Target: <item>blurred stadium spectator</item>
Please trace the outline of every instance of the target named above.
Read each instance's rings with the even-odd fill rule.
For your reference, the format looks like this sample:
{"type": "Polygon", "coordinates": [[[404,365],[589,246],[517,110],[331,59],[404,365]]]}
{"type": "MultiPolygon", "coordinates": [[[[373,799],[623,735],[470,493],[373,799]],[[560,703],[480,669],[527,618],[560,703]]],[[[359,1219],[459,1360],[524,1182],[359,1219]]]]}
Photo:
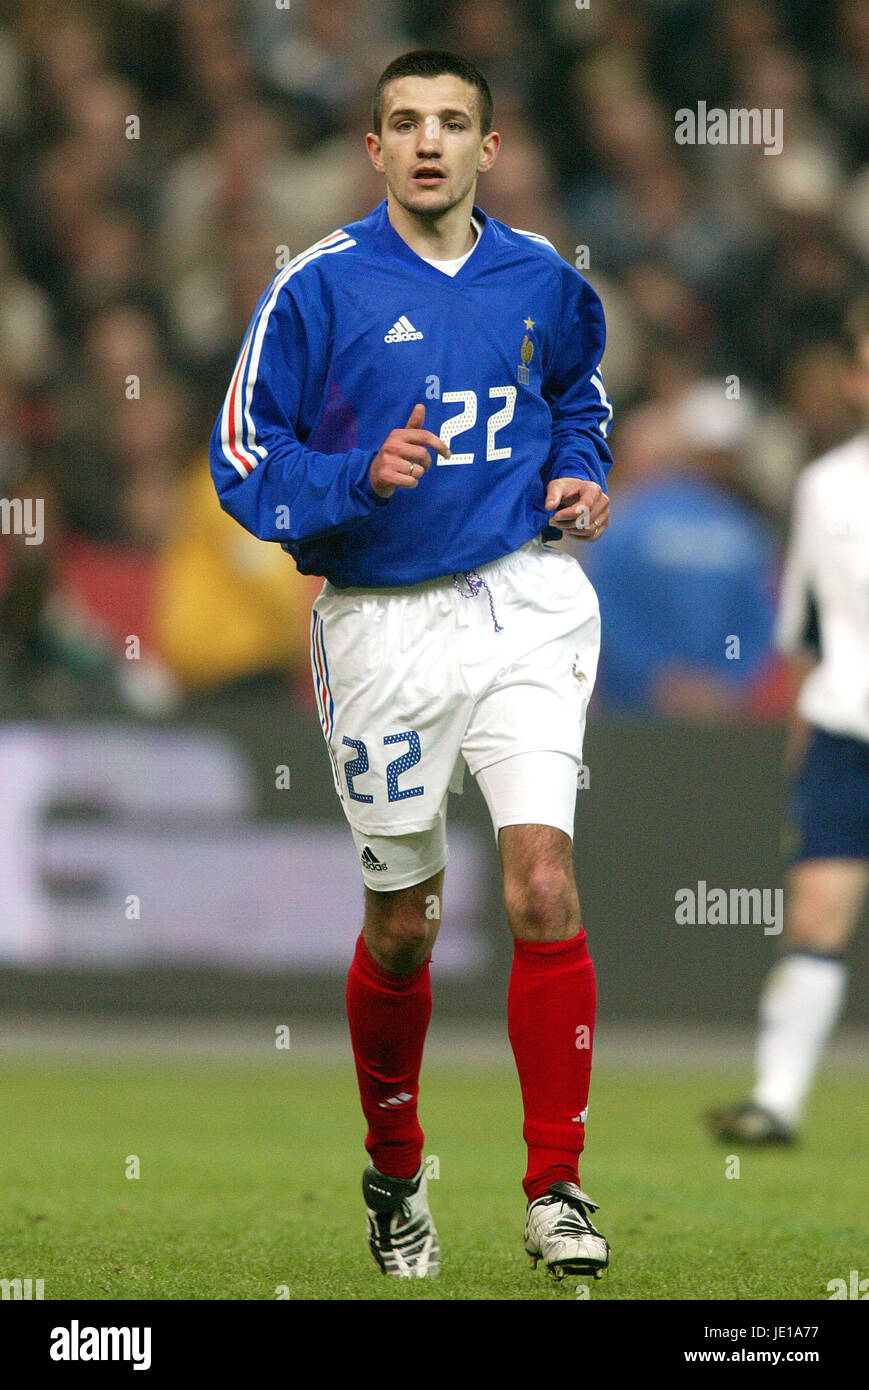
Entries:
{"type": "Polygon", "coordinates": [[[319,579],[299,574],[291,558],[277,545],[262,544],[219,508],[206,456],[203,452],[187,469],[174,499],[174,521],[168,524],[157,567],[154,621],[155,640],[162,657],[188,694],[200,696],[254,679],[282,684],[295,671],[300,678],[292,684],[295,701],[313,707],[309,669],[309,610],[322,584],[319,579]]]}
{"type": "Polygon", "coordinates": [[[773,545],[767,526],[735,495],[739,459],[753,425],[753,410],[742,400],[727,400],[718,382],[697,382],[675,403],[643,407],[629,416],[620,434],[624,466],[618,497],[619,522],[609,545],[595,548],[587,566],[598,593],[607,641],[602,649],[597,698],[607,708],[620,713],[697,720],[731,718],[748,712],[752,693],[772,656],[773,602],[773,545]]]}

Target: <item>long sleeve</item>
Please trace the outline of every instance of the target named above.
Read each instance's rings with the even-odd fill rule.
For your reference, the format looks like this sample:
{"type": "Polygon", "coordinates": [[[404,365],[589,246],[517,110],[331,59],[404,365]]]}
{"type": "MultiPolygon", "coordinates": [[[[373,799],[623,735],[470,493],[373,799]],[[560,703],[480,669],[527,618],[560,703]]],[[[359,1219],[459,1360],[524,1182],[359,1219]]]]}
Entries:
{"type": "Polygon", "coordinates": [[[323,453],[307,447],[305,442],[322,409],[327,387],[328,310],[318,290],[318,277],[308,274],[304,296],[288,272],[279,272],[261,299],[250,324],[210,443],[210,469],[222,507],[248,530],[261,539],[285,543],[310,539],[342,530],[365,519],[380,506],[389,505],[370,487],[369,472],[376,450],[351,448],[339,453],[323,453]]]}
{"type": "Polygon", "coordinates": [[[613,460],[606,439],[613,412],[599,371],[605,344],[605,320],[600,300],[589,284],[570,267],[565,278],[562,313],[554,356],[544,386],[544,396],[549,402],[553,420],[550,455],[544,474],[545,481],[568,476],[590,479],[606,490],[606,477],[613,460]]]}

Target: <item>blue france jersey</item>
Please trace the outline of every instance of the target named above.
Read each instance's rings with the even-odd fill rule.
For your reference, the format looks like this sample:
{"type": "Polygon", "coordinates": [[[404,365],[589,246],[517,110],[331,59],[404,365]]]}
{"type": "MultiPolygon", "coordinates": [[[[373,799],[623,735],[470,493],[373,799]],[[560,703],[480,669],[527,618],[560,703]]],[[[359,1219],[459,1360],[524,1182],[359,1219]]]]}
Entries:
{"type": "Polygon", "coordinates": [[[278,272],[256,307],[211,442],[211,471],[222,506],[253,534],[288,549],[301,572],[322,575],[339,588],[399,586],[466,571],[513,551],[539,533],[559,538],[544,507],[547,483],[561,475],[589,479],[605,487],[611,456],[605,439],[612,413],[599,372],[606,332],[600,300],[586,281],[542,238],[507,227],[474,208],[482,230],[472,254],[453,278],[420,258],[392,228],[384,200],[369,216],[328,236],[278,272]],[[370,488],[369,467],[391,430],[404,426],[417,402],[426,405],[425,427],[449,444],[451,459],[435,458],[416,486],[382,499],[370,488]]]}

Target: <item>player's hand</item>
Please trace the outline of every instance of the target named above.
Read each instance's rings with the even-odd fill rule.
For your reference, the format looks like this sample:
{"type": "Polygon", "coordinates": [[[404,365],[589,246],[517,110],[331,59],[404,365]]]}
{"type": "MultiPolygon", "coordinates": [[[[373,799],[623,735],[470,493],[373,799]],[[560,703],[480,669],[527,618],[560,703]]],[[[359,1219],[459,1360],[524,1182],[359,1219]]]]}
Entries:
{"type": "Polygon", "coordinates": [[[610,511],[609,497],[598,484],[588,480],[566,477],[552,480],[548,485],[545,503],[545,509],[555,511],[549,523],[561,530],[564,535],[578,540],[595,541],[602,535],[609,523],[610,511]]]}
{"type": "Polygon", "coordinates": [[[450,450],[447,444],[433,433],[422,428],[425,417],[425,405],[416,404],[405,427],[391,432],[373,461],[370,470],[370,480],[373,490],[383,498],[391,497],[397,487],[413,488],[431,465],[432,459],[428,451],[432,450],[446,458],[450,458],[450,450]]]}

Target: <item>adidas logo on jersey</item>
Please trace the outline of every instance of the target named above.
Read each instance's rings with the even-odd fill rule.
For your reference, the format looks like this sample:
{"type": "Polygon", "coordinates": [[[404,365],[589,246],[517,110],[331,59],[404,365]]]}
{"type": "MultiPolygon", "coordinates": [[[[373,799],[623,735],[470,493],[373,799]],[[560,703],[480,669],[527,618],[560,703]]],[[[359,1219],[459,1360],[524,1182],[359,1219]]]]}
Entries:
{"type": "Polygon", "coordinates": [[[365,846],[360,858],[362,865],[370,871],[384,871],[388,869],[387,865],[379,860],[369,846],[365,846]]]}
{"type": "Polygon", "coordinates": [[[423,334],[415,329],[407,317],[402,315],[393,325],[389,332],[385,335],[384,342],[391,343],[419,340],[423,339],[423,334]]]}

